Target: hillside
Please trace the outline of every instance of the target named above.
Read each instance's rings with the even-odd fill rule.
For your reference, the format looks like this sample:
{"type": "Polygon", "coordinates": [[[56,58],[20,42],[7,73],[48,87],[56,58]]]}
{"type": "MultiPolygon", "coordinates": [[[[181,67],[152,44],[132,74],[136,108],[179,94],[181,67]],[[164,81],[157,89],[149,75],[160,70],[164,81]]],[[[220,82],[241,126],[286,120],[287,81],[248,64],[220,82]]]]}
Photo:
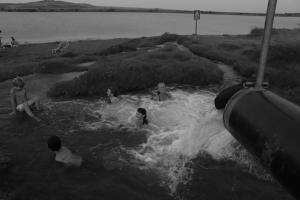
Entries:
{"type": "Polygon", "coordinates": [[[0,11],[15,12],[24,12],[22,11],[32,12],[79,12],[77,11],[84,12],[130,12],[182,12],[186,12],[188,11],[178,10],[170,10],[154,8],[138,8],[122,7],[100,6],[96,6],[88,4],[81,4],[69,2],[61,1],[36,1],[38,2],[22,3],[0,3],[0,11]]]}

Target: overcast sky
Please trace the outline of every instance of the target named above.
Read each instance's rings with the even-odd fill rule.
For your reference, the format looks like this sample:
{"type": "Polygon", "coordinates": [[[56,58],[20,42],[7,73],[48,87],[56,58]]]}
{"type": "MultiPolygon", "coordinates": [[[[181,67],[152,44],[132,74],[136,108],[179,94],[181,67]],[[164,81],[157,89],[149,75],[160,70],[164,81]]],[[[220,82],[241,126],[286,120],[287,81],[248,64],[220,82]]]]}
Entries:
{"type": "MultiPolygon", "coordinates": [[[[183,9],[193,10],[196,9],[204,10],[227,11],[254,12],[265,12],[266,10],[268,0],[65,0],[70,2],[85,3],[94,4],[92,5],[109,6],[136,7],[155,8],[183,9]]],[[[277,12],[296,12],[300,13],[300,0],[278,0],[277,12]]],[[[0,0],[0,3],[5,3],[30,2],[35,0],[0,0]]]]}

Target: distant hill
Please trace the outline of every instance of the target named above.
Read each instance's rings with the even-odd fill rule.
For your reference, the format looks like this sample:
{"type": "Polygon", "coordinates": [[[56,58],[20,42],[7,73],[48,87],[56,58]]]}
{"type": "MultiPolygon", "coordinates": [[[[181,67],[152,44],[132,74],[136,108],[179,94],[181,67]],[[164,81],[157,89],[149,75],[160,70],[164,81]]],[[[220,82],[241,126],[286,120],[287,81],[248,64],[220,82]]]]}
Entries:
{"type": "MultiPolygon", "coordinates": [[[[143,8],[121,7],[98,6],[87,4],[76,3],[61,1],[47,0],[42,1],[33,2],[25,3],[0,3],[0,12],[59,12],[144,12],[167,13],[193,13],[193,10],[173,10],[169,9],[149,8],[143,8]]],[[[239,15],[264,16],[264,13],[253,13],[231,12],[205,11],[201,11],[202,14],[208,14],[231,15],[239,15]]],[[[300,13],[283,13],[281,14],[277,14],[277,16],[291,16],[300,17],[300,13]]]]}
{"type": "Polygon", "coordinates": [[[46,1],[41,1],[26,3],[0,3],[0,11],[13,12],[49,12],[188,12],[190,11],[178,10],[172,10],[153,8],[147,9],[149,8],[140,8],[120,7],[100,6],[96,6],[88,4],[82,4],[62,1],[44,0],[46,1]]]}

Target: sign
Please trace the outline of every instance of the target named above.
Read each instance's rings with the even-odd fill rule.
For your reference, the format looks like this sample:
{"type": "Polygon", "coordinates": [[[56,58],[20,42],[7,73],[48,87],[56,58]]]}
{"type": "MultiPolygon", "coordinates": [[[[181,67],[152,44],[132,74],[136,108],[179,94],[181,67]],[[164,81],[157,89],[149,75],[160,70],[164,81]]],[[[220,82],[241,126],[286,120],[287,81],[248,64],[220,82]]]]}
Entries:
{"type": "Polygon", "coordinates": [[[201,14],[200,10],[195,10],[194,13],[194,20],[200,20],[200,12],[201,14]]]}

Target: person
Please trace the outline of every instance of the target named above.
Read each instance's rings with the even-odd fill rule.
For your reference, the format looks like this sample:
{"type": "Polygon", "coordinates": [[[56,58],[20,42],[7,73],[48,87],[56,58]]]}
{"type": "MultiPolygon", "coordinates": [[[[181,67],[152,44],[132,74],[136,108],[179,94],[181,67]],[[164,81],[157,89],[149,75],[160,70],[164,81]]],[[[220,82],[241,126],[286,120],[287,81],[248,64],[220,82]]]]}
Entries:
{"type": "Polygon", "coordinates": [[[82,157],[74,154],[66,147],[62,145],[61,139],[58,136],[54,135],[56,136],[51,136],[48,140],[48,148],[54,152],[55,154],[55,161],[58,162],[62,163],[68,166],[73,166],[80,167],[82,163],[82,157]]]}
{"type": "Polygon", "coordinates": [[[171,94],[168,91],[167,93],[167,89],[165,83],[162,82],[158,84],[157,88],[158,88],[157,90],[153,92],[153,98],[154,100],[163,101],[167,100],[172,98],[171,94]]]}
{"type": "Polygon", "coordinates": [[[17,77],[11,82],[13,83],[13,87],[10,91],[11,99],[12,113],[10,114],[17,114],[17,112],[25,112],[26,114],[34,119],[39,122],[41,120],[33,114],[32,110],[32,106],[36,106],[37,109],[39,109],[39,100],[37,97],[30,99],[28,99],[27,93],[26,91],[25,84],[22,78],[21,77],[17,77]]]}
{"type": "Polygon", "coordinates": [[[135,124],[137,128],[143,128],[144,126],[149,124],[147,117],[147,112],[145,108],[138,108],[136,114],[136,119],[135,124]]]}
{"type": "Polygon", "coordinates": [[[116,103],[118,101],[117,94],[117,90],[113,90],[112,88],[108,88],[107,91],[107,102],[110,103],[116,103]]]}
{"type": "Polygon", "coordinates": [[[14,47],[18,46],[19,44],[14,37],[11,37],[11,46],[14,47]]]}

